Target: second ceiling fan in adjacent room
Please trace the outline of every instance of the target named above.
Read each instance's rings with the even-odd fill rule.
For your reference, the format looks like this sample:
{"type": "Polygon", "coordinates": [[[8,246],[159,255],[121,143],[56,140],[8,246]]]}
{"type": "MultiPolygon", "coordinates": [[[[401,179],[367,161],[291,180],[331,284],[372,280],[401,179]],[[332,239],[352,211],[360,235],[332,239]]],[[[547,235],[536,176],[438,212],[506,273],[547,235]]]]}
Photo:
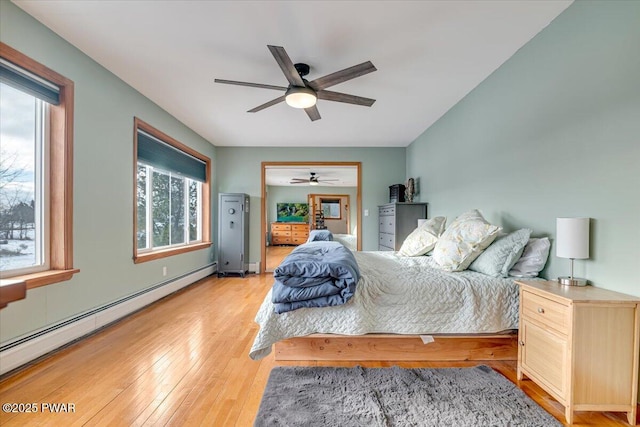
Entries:
{"type": "Polygon", "coordinates": [[[320,179],[315,172],[310,172],[310,178],[292,178],[289,184],[300,184],[319,185],[320,183],[332,185],[331,182],[340,181],[337,179],[320,179]]]}

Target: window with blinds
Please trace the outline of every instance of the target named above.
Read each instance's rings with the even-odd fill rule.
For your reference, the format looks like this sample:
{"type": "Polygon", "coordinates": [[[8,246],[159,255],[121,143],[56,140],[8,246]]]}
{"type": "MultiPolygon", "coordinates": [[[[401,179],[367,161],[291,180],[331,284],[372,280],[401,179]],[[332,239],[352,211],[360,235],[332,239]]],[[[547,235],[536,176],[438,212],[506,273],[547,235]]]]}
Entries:
{"type": "Polygon", "coordinates": [[[135,146],[136,168],[135,235],[134,258],[136,262],[157,258],[159,254],[165,256],[210,245],[209,223],[210,219],[209,192],[209,178],[210,160],[206,157],[136,118],[135,123],[135,146]]]}

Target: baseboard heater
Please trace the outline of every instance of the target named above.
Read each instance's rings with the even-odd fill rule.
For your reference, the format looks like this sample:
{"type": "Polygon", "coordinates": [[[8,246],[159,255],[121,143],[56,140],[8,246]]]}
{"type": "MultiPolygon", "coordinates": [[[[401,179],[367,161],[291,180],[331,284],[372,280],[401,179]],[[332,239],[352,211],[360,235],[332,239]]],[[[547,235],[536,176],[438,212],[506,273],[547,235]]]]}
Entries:
{"type": "Polygon", "coordinates": [[[0,375],[7,373],[69,343],[92,333],[160,299],[216,272],[216,263],[213,263],[157,284],[112,302],[27,334],[0,345],[0,375]]]}

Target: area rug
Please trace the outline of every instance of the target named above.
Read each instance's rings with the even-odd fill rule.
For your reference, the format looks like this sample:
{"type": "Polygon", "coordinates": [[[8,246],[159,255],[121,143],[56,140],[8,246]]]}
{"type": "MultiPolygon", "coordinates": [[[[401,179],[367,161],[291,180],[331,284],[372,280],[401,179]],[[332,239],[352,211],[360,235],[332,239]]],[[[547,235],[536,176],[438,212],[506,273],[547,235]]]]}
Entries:
{"type": "Polygon", "coordinates": [[[371,427],[412,426],[536,426],[546,427],[562,425],[507,379],[487,366],[478,366],[472,368],[408,369],[396,367],[388,368],[277,367],[272,370],[254,423],[254,427],[279,426],[338,426],[342,427],[363,426],[371,427]]]}

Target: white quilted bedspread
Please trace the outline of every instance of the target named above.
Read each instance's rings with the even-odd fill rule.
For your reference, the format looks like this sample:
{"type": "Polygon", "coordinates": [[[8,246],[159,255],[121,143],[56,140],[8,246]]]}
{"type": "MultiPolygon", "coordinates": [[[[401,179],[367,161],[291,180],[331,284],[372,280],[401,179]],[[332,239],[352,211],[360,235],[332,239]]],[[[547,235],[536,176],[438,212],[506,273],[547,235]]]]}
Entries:
{"type": "Polygon", "coordinates": [[[458,333],[492,333],[518,328],[518,288],[512,279],[495,278],[471,271],[455,272],[446,272],[433,267],[435,262],[429,256],[413,257],[402,257],[393,252],[354,252],[362,276],[350,301],[340,307],[306,308],[276,315],[271,299],[271,290],[266,296],[255,318],[260,327],[249,355],[254,361],[269,355],[273,343],[284,339],[316,333],[329,333],[347,335],[360,335],[370,333],[427,334],[458,333]]]}

